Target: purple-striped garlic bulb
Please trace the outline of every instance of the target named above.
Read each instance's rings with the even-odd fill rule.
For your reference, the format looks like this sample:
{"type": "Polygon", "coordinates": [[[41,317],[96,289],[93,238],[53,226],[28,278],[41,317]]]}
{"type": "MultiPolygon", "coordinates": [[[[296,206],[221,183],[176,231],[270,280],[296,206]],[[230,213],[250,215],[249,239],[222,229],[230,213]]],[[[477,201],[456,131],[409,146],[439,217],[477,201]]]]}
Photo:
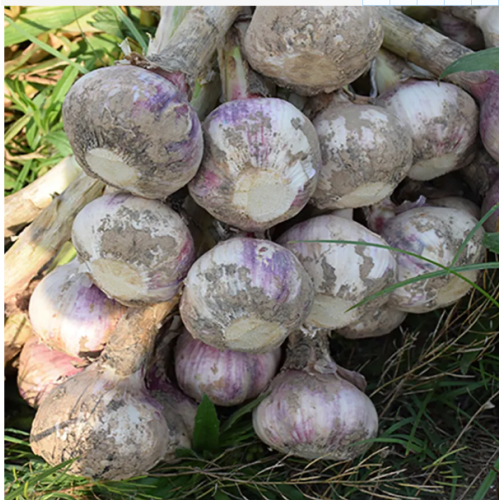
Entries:
{"type": "Polygon", "coordinates": [[[408,175],[411,179],[422,180],[429,180],[467,165],[472,159],[475,153],[475,144],[479,123],[479,114],[477,106],[472,97],[460,88],[452,84],[434,81],[409,80],[382,94],[375,102],[399,117],[408,129],[412,137],[413,145],[413,164],[408,175]]]}
{"type": "Polygon", "coordinates": [[[447,12],[439,11],[437,13],[437,19],[439,26],[444,34],[451,39],[464,46],[476,51],[477,50],[483,49],[485,44],[483,34],[480,29],[471,23],[458,18],[447,12]]]}
{"type": "Polygon", "coordinates": [[[23,399],[32,407],[37,408],[52,389],[63,382],[68,378],[80,372],[86,364],[84,360],[66,355],[56,350],[51,350],[38,340],[37,336],[32,336],[25,344],[20,354],[17,381],[19,392],[23,399]]]}
{"type": "Polygon", "coordinates": [[[178,292],[181,284],[195,257],[195,251],[192,236],[180,216],[170,208],[158,201],[144,199],[127,194],[103,195],[87,205],[77,216],[74,222],[72,232],[72,240],[83,268],[90,276],[92,280],[104,293],[127,306],[138,306],[171,300],[178,292]]]}
{"type": "Polygon", "coordinates": [[[234,406],[256,397],[265,390],[269,383],[276,373],[281,356],[281,352],[279,348],[272,351],[258,354],[239,352],[229,350],[221,351],[194,338],[185,330],[178,339],[175,349],[175,365],[176,379],[182,391],[197,401],[201,401],[204,394],[216,405],[225,406],[234,406]]]}
{"type": "Polygon", "coordinates": [[[313,126],[307,117],[291,104],[284,100],[273,98],[255,98],[230,101],[220,106],[207,117],[203,125],[205,144],[204,156],[200,169],[189,185],[189,191],[194,200],[217,219],[246,231],[262,231],[293,217],[306,205],[315,189],[321,164],[321,158],[318,139],[313,126]]]}
{"type": "MultiPolygon", "coordinates": [[[[498,179],[487,192],[483,201],[481,212],[481,216],[484,216],[493,207],[498,204],[499,200],[499,184],[498,179]]],[[[486,231],[491,232],[499,232],[499,210],[497,209],[483,224],[486,231]]]]}
{"type": "Polygon", "coordinates": [[[292,252],[270,241],[241,237],[236,237],[220,243],[199,258],[189,270],[180,304],[180,311],[183,323],[194,338],[220,350],[228,349],[241,352],[260,353],[272,351],[281,345],[290,333],[301,326],[311,309],[313,298],[313,290],[311,281],[304,268],[292,252]]]}
{"type": "Polygon", "coordinates": [[[244,40],[244,53],[252,67],[258,72],[273,79],[279,86],[289,88],[301,95],[314,95],[324,91],[328,93],[341,88],[355,80],[367,70],[383,40],[383,30],[377,10],[373,7],[350,7],[340,6],[274,7],[260,6],[255,10],[244,40]]]}
{"type": "Polygon", "coordinates": [[[446,197],[427,199],[425,204],[432,206],[444,207],[453,208],[458,210],[462,210],[468,213],[476,219],[480,220],[480,208],[474,203],[466,198],[455,196],[444,196],[446,197]]]}
{"type": "Polygon", "coordinates": [[[481,149],[478,153],[475,158],[470,164],[459,171],[460,176],[463,178],[470,187],[476,196],[482,198],[490,188],[499,178],[499,166],[498,161],[495,161],[485,149],[481,149]]]}
{"type": "Polygon", "coordinates": [[[179,414],[165,411],[164,407],[147,391],[144,379],[145,369],[158,330],[173,305],[170,301],[140,309],[129,309],[98,360],[53,389],[39,407],[32,425],[30,443],[34,453],[41,456],[51,465],[58,465],[69,459],[75,459],[68,469],[68,473],[100,480],[113,480],[128,479],[145,473],[161,460],[171,460],[175,458],[175,449],[190,447],[190,438],[179,414]]]}
{"type": "Polygon", "coordinates": [[[408,173],[412,165],[412,140],[410,134],[397,116],[378,106],[360,105],[338,105],[334,102],[314,119],[313,123],[318,134],[322,156],[322,166],[317,187],[311,199],[312,204],[321,209],[353,208],[371,205],[389,196],[408,173]]]}
{"type": "MultiPolygon", "coordinates": [[[[465,239],[479,221],[466,211],[452,208],[424,206],[410,209],[396,215],[396,207],[388,200],[377,206],[370,207],[369,226],[377,229],[387,242],[393,247],[416,254],[445,266],[450,266],[465,239]]],[[[473,286],[457,276],[450,274],[421,280],[398,288],[391,293],[388,306],[411,313],[424,313],[451,305],[467,294],[473,286]]],[[[419,258],[402,253],[396,253],[398,282],[404,281],[431,272],[438,271],[440,267],[419,258]]],[[[484,256],[484,249],[482,245],[484,230],[479,227],[455,262],[455,267],[482,262],[484,256]]],[[[460,271],[461,275],[471,281],[477,280],[479,271],[475,270],[460,271]]]]}
{"type": "Polygon", "coordinates": [[[347,311],[352,307],[369,296],[393,284],[396,274],[396,261],[390,250],[364,245],[363,243],[388,245],[381,237],[354,221],[332,215],[323,215],[293,226],[278,239],[278,243],[289,249],[297,256],[312,280],[315,294],[313,308],[306,321],[307,326],[318,328],[338,329],[357,321],[369,309],[380,306],[388,300],[387,296],[383,295],[363,306],[347,311]],[[330,243],[329,240],[340,240],[357,242],[362,244],[330,243]]]}
{"type": "Polygon", "coordinates": [[[203,140],[200,121],[184,95],[170,82],[158,74],[130,65],[100,68],[80,78],[67,94],[63,107],[64,127],[78,163],[88,175],[99,178],[108,184],[145,198],[163,199],[187,184],[194,176],[200,164],[203,152],[203,140]]]}
{"type": "Polygon", "coordinates": [[[379,337],[390,333],[402,324],[408,313],[385,306],[368,311],[360,318],[355,322],[345,327],[338,329],[337,333],[346,338],[351,339],[359,339],[364,338],[379,337]]]}
{"type": "Polygon", "coordinates": [[[270,393],[257,407],[253,413],[253,426],[259,438],[272,448],[280,452],[310,459],[350,460],[369,450],[372,443],[359,443],[362,441],[374,438],[378,431],[378,415],[373,403],[364,393],[364,379],[361,375],[342,369],[332,359],[328,350],[328,340],[326,334],[320,333],[313,338],[291,336],[285,366],[271,383],[270,393]]]}
{"type": "Polygon", "coordinates": [[[119,320],[125,312],[127,308],[121,304],[107,297],[90,279],[81,269],[77,259],[58,267],[46,276],[35,289],[31,297],[29,305],[29,317],[35,335],[48,347],[59,351],[69,356],[83,358],[94,358],[98,356],[106,344],[110,336],[114,331],[119,320]]]}

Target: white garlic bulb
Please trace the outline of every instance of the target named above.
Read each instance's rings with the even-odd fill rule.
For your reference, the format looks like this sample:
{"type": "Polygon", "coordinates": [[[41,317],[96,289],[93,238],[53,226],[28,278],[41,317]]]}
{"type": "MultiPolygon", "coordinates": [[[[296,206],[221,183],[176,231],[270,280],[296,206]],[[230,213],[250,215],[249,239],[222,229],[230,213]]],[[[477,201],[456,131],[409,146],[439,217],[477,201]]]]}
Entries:
{"type": "Polygon", "coordinates": [[[338,329],[337,333],[346,338],[353,339],[358,339],[383,336],[390,333],[402,324],[407,316],[407,313],[385,306],[373,309],[367,312],[356,321],[348,326],[338,329]]]}
{"type": "Polygon", "coordinates": [[[192,266],[185,280],[185,286],[180,305],[180,311],[183,323],[194,338],[220,350],[228,349],[236,351],[255,353],[269,352],[281,345],[290,333],[301,325],[309,313],[312,305],[313,295],[311,280],[297,258],[288,250],[270,241],[241,237],[235,237],[217,245],[202,256],[192,266]]]}
{"type": "Polygon", "coordinates": [[[122,193],[113,195],[105,195],[88,204],[77,216],[73,224],[72,239],[80,261],[96,285],[109,296],[125,305],[138,306],[171,300],[176,294],[195,256],[194,244],[190,232],[178,214],[159,201],[145,199],[122,193]]]}
{"type": "Polygon", "coordinates": [[[473,159],[476,151],[476,140],[479,128],[479,110],[473,98],[460,88],[452,84],[434,81],[409,80],[384,93],[376,101],[378,105],[383,107],[400,118],[411,133],[413,144],[413,164],[409,173],[409,177],[416,180],[429,180],[465,166],[473,159]]]}
{"type": "Polygon", "coordinates": [[[291,104],[284,100],[272,98],[254,98],[231,101],[220,106],[209,115],[203,125],[205,141],[205,149],[202,164],[195,177],[189,184],[189,191],[194,200],[217,219],[243,230],[250,231],[264,230],[293,217],[305,206],[316,187],[321,163],[319,144],[315,130],[309,119],[291,104]]]}
{"type": "Polygon", "coordinates": [[[346,326],[357,320],[369,309],[380,306],[388,300],[387,296],[383,295],[372,302],[347,312],[347,310],[369,296],[392,284],[396,275],[396,261],[390,250],[363,245],[329,243],[328,240],[340,240],[383,245],[388,245],[381,237],[354,221],[332,215],[323,215],[293,226],[277,240],[296,255],[312,279],[315,293],[314,304],[311,312],[306,321],[307,326],[335,329],[346,326]],[[318,240],[323,242],[304,242],[318,240]]]}
{"type": "Polygon", "coordinates": [[[377,202],[389,195],[408,173],[412,164],[412,139],[406,128],[396,116],[380,107],[364,105],[337,105],[333,103],[318,115],[313,122],[319,137],[322,156],[322,166],[317,187],[311,199],[312,204],[321,209],[353,208],[366,206],[377,202]]]}

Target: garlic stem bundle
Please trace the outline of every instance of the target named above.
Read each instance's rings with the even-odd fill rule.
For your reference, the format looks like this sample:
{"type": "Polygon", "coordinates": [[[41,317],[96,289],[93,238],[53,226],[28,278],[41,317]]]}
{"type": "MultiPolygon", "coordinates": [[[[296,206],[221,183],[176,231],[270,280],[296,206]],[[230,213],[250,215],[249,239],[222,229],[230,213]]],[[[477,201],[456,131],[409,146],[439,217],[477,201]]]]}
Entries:
{"type": "Polygon", "coordinates": [[[58,267],[44,278],[35,289],[31,297],[29,307],[30,320],[35,334],[45,345],[73,357],[86,358],[94,358],[99,355],[113,332],[120,318],[126,312],[126,307],[109,298],[96,287],[85,273],[80,270],[80,265],[76,259],[68,264],[58,267]]]}
{"type": "Polygon", "coordinates": [[[378,429],[378,415],[372,402],[362,391],[364,387],[364,378],[359,374],[342,369],[331,358],[328,347],[328,338],[326,332],[320,332],[313,339],[295,334],[291,336],[286,363],[282,370],[271,383],[270,393],[257,407],[253,413],[253,426],[259,438],[272,448],[281,452],[309,459],[351,460],[368,450],[372,444],[359,442],[376,437],[378,429]]]}
{"type": "Polygon", "coordinates": [[[32,336],[25,344],[20,354],[17,381],[19,392],[25,401],[31,406],[37,408],[43,401],[47,395],[52,389],[63,382],[68,378],[80,372],[86,364],[84,360],[66,355],[56,350],[51,350],[36,337],[32,336]]]}
{"type": "Polygon", "coordinates": [[[265,389],[276,373],[281,356],[281,352],[279,348],[269,352],[258,354],[245,353],[228,350],[220,351],[194,338],[185,330],[178,339],[175,348],[175,364],[176,378],[182,391],[200,402],[205,393],[214,404],[224,406],[234,406],[256,397],[265,389]]]}
{"type": "Polygon", "coordinates": [[[272,79],[280,86],[289,88],[300,95],[313,95],[323,92],[331,92],[341,88],[357,79],[369,66],[382,41],[382,30],[377,10],[372,7],[311,6],[301,7],[277,7],[257,6],[244,39],[244,52],[250,64],[255,70],[272,79]]]}
{"type": "Polygon", "coordinates": [[[247,353],[264,353],[274,350],[282,344],[289,334],[301,325],[311,310],[313,295],[311,280],[298,259],[289,250],[269,241],[242,237],[234,237],[215,246],[196,261],[188,272],[180,306],[180,312],[183,323],[194,338],[220,350],[228,349],[247,353]]]}
{"type": "MultiPolygon", "coordinates": [[[[466,237],[476,226],[478,221],[466,211],[450,208],[427,206],[411,208],[396,215],[398,209],[387,199],[377,206],[370,207],[369,226],[377,230],[391,246],[414,253],[444,266],[450,266],[466,237]]],[[[424,313],[453,304],[470,291],[472,286],[457,276],[450,274],[443,276],[420,280],[396,289],[390,295],[388,306],[411,313],[424,313]]],[[[440,269],[435,264],[404,253],[396,253],[398,281],[403,281],[440,269]]],[[[484,230],[480,227],[468,242],[456,261],[455,266],[479,263],[484,259],[484,249],[482,245],[484,230]]],[[[479,271],[472,270],[460,273],[471,282],[477,279],[479,271]]]]}
{"type": "Polygon", "coordinates": [[[311,199],[312,204],[321,209],[354,208],[370,205],[379,201],[389,195],[408,173],[412,165],[413,156],[411,134],[396,115],[377,106],[345,104],[341,105],[334,102],[317,116],[313,122],[319,138],[322,156],[322,166],[317,187],[311,199]]]}
{"type": "Polygon", "coordinates": [[[383,305],[389,298],[384,295],[362,307],[348,310],[367,297],[394,283],[396,274],[396,260],[390,251],[386,249],[363,245],[364,242],[380,245],[388,245],[381,237],[354,221],[333,215],[323,215],[294,226],[278,238],[278,242],[294,253],[302,264],[312,280],[315,294],[313,308],[306,321],[306,325],[315,328],[337,329],[351,324],[359,319],[367,310],[383,305]],[[329,240],[339,240],[355,242],[360,244],[334,243],[329,240]]]}
{"type": "Polygon", "coordinates": [[[178,432],[184,427],[180,416],[172,414],[166,420],[163,408],[148,392],[143,379],[145,367],[157,332],[165,317],[174,308],[175,302],[167,302],[141,309],[130,309],[121,320],[116,332],[97,361],[53,389],[40,405],[32,425],[30,443],[34,452],[44,458],[50,465],[57,465],[69,459],[76,459],[68,469],[68,473],[100,480],[117,480],[126,479],[145,473],[162,459],[171,460],[177,448],[189,446],[190,442],[187,431],[178,432]]]}
{"type": "Polygon", "coordinates": [[[145,199],[122,193],[111,195],[105,195],[86,206],[77,216],[73,225],[72,240],[84,271],[88,273],[95,284],[108,296],[127,306],[138,306],[170,300],[177,294],[184,278],[194,259],[195,251],[191,234],[179,215],[170,208],[158,201],[145,199]]]}

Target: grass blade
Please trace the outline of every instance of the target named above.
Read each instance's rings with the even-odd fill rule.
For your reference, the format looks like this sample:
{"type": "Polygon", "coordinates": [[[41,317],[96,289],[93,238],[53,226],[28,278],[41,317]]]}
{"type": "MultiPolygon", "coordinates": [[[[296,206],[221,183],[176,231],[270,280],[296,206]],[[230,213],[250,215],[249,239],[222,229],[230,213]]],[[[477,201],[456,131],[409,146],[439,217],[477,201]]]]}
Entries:
{"type": "Polygon", "coordinates": [[[111,6],[111,8],[118,18],[121,21],[125,24],[141,47],[144,55],[145,53],[146,55],[148,46],[147,42],[141,33],[137,28],[132,20],[127,16],[123,12],[119,7],[115,6],[111,6]]]}

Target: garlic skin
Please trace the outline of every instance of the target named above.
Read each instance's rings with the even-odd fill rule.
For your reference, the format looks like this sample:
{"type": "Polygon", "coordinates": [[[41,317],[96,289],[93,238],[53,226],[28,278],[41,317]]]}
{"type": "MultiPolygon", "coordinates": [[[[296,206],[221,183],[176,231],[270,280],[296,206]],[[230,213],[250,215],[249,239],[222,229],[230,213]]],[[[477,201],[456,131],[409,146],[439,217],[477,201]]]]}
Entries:
{"type": "Polygon", "coordinates": [[[122,304],[133,307],[170,300],[176,295],[185,276],[195,257],[194,243],[191,234],[179,215],[170,208],[158,201],[140,198],[122,193],[113,195],[105,195],[88,204],[77,216],[74,222],[72,232],[72,240],[83,268],[90,276],[92,280],[102,291],[122,304]]]}
{"type": "MultiPolygon", "coordinates": [[[[485,215],[494,205],[498,204],[499,200],[499,184],[498,179],[487,192],[483,201],[481,209],[481,217],[485,215]]],[[[499,232],[499,210],[497,209],[483,224],[484,228],[489,232],[499,232]]]]}
{"type": "Polygon", "coordinates": [[[102,480],[110,479],[117,480],[130,478],[152,468],[165,454],[166,449],[172,456],[178,446],[189,446],[189,438],[173,433],[163,415],[161,406],[145,389],[142,372],[136,372],[124,380],[110,368],[97,361],[78,374],[70,378],[50,392],[39,409],[33,422],[31,434],[31,445],[34,453],[42,456],[51,464],[57,464],[72,458],[79,457],[69,469],[69,473],[102,480]]]}
{"type": "Polygon", "coordinates": [[[175,370],[177,380],[182,391],[197,401],[201,401],[204,394],[216,405],[225,406],[234,406],[256,397],[266,388],[277,371],[281,355],[280,349],[260,354],[254,354],[238,352],[228,350],[220,351],[194,338],[185,330],[178,339],[175,349],[175,370]]]}
{"type": "Polygon", "coordinates": [[[407,316],[407,313],[385,306],[369,311],[355,322],[343,328],[337,330],[337,333],[346,338],[351,339],[358,339],[385,336],[390,333],[400,326],[407,316]]]}
{"type": "Polygon", "coordinates": [[[305,206],[316,187],[321,161],[318,138],[310,120],[291,104],[284,100],[272,98],[254,98],[231,101],[220,106],[209,115],[203,125],[205,140],[205,149],[202,164],[195,177],[189,184],[189,192],[195,201],[217,219],[245,231],[262,231],[293,217],[305,206]]]}
{"type": "Polygon", "coordinates": [[[220,243],[199,258],[188,272],[180,305],[180,314],[184,324],[193,337],[217,349],[253,353],[263,353],[272,351],[281,345],[290,333],[301,325],[311,310],[313,295],[311,280],[297,258],[288,250],[270,241],[241,237],[236,237],[220,243]]]}
{"type": "Polygon", "coordinates": [[[114,331],[119,320],[126,311],[126,307],[108,297],[95,286],[87,275],[80,270],[80,265],[76,259],[67,264],[60,266],[43,278],[32,294],[29,305],[29,317],[35,335],[48,347],[59,351],[69,356],[81,358],[94,358],[98,356],[106,344],[110,336],[114,331]]]}
{"type": "Polygon", "coordinates": [[[409,80],[384,93],[376,100],[376,104],[383,107],[401,119],[410,132],[413,142],[413,164],[408,176],[416,180],[430,180],[467,165],[472,159],[475,153],[475,143],[479,126],[479,111],[472,97],[455,85],[442,82],[409,80]]]}
{"type": "Polygon", "coordinates": [[[452,208],[464,211],[469,214],[473,217],[478,220],[481,218],[480,209],[476,204],[466,198],[455,196],[445,197],[433,199],[427,199],[426,202],[427,205],[434,206],[452,208]]]}
{"type": "Polygon", "coordinates": [[[278,243],[292,251],[303,265],[313,282],[315,295],[313,308],[306,321],[306,325],[318,328],[338,329],[356,321],[368,310],[382,305],[389,299],[385,294],[364,306],[345,312],[351,307],[370,295],[383,289],[394,282],[396,274],[396,260],[389,250],[369,246],[329,243],[292,243],[296,241],[327,240],[346,240],[388,245],[381,237],[354,221],[332,215],[323,215],[293,226],[278,239],[278,243]]]}
{"type": "MultiPolygon", "coordinates": [[[[423,206],[425,207],[411,209],[385,221],[380,232],[391,246],[415,253],[444,265],[449,266],[467,235],[474,228],[478,221],[465,211],[449,208],[423,206]]],[[[424,313],[453,304],[470,291],[472,286],[459,278],[451,275],[422,280],[399,288],[391,293],[388,305],[399,310],[414,313],[424,313]]],[[[438,269],[435,265],[414,257],[399,253],[396,256],[398,264],[398,281],[403,281],[438,269]]],[[[484,230],[479,227],[456,262],[456,266],[478,263],[484,259],[484,249],[482,245],[484,230]]],[[[467,271],[460,273],[473,282],[477,279],[479,271],[467,271]]]]}
{"type": "Polygon", "coordinates": [[[322,166],[317,187],[310,202],[319,209],[355,208],[370,205],[377,202],[390,195],[408,173],[412,165],[412,140],[410,134],[399,118],[379,106],[351,105],[338,106],[334,104],[320,113],[313,121],[320,142],[322,157],[322,166]]]}
{"type": "Polygon", "coordinates": [[[338,6],[300,7],[271,7],[257,6],[244,39],[244,53],[251,66],[260,73],[273,79],[279,86],[289,88],[301,95],[313,95],[323,92],[332,92],[356,80],[369,66],[375,54],[382,44],[383,32],[378,12],[375,7],[342,7],[338,6]]]}
{"type": "Polygon", "coordinates": [[[438,11],[437,14],[437,19],[439,26],[445,35],[458,43],[475,51],[483,49],[485,44],[483,34],[480,29],[471,23],[460,19],[446,12],[438,11]]]}
{"type": "Polygon", "coordinates": [[[355,372],[350,372],[337,365],[329,355],[327,335],[320,333],[316,339],[295,339],[295,333],[291,336],[284,368],[271,383],[270,393],[257,407],[253,413],[253,424],[255,432],[261,440],[272,448],[281,452],[310,459],[350,460],[370,449],[372,443],[365,443],[352,446],[357,442],[375,437],[378,431],[378,415],[372,402],[354,383],[366,384],[363,377],[355,372]]]}
{"type": "Polygon", "coordinates": [[[480,28],[483,33],[486,47],[499,47],[499,6],[491,6],[489,7],[485,7],[479,8],[476,17],[476,25],[480,28]]]}
{"type": "Polygon", "coordinates": [[[47,347],[33,335],[25,344],[20,354],[17,381],[19,392],[23,399],[32,407],[37,408],[52,389],[70,377],[81,371],[85,364],[84,360],[66,355],[56,350],[52,350],[47,347]]]}
{"type": "Polygon", "coordinates": [[[188,183],[197,171],[203,154],[203,140],[200,122],[195,112],[190,106],[185,97],[175,86],[163,77],[144,69],[129,65],[100,68],[80,78],[69,91],[63,105],[64,127],[78,163],[88,175],[101,179],[108,184],[145,198],[162,200],[188,183]]]}

